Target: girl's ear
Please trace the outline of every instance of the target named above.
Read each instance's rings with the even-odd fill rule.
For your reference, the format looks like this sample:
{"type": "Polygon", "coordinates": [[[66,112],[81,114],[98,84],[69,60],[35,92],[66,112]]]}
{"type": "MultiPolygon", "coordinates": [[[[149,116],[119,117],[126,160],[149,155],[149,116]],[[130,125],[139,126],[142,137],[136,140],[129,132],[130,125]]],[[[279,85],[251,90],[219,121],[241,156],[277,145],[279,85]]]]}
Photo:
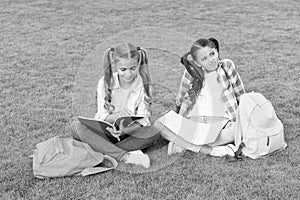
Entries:
{"type": "Polygon", "coordinates": [[[217,39],[210,37],[212,38],[209,38],[207,39],[214,43],[218,52],[219,53],[220,53],[219,50],[219,43],[217,39]]]}

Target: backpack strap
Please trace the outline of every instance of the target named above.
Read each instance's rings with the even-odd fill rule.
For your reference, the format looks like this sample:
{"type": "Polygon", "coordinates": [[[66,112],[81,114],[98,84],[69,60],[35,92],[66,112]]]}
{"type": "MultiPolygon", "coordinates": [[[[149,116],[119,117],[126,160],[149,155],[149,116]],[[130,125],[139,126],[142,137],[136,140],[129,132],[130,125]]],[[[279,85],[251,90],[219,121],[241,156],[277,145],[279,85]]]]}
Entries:
{"type": "Polygon", "coordinates": [[[244,142],[241,142],[241,143],[238,148],[238,149],[235,153],[235,158],[238,159],[242,159],[243,157],[242,152],[242,148],[246,146],[245,145],[244,142]]]}
{"type": "Polygon", "coordinates": [[[105,160],[111,163],[112,166],[104,166],[106,165],[102,166],[92,167],[87,168],[82,171],[78,175],[86,176],[99,173],[102,172],[103,172],[114,169],[118,166],[118,162],[113,158],[107,155],[103,155],[104,159],[105,160]]]}

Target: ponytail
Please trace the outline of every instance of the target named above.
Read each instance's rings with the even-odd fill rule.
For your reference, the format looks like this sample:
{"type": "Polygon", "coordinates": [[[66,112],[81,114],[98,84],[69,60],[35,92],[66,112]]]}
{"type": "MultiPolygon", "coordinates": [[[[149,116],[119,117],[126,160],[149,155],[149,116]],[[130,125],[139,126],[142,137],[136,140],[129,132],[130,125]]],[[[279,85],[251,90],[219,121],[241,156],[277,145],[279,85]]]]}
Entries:
{"type": "Polygon", "coordinates": [[[145,101],[150,104],[152,103],[152,94],[151,81],[151,77],[148,66],[148,58],[147,53],[143,48],[137,47],[137,49],[139,53],[139,64],[140,66],[139,73],[142,79],[144,88],[146,95],[146,97],[145,101]]]}
{"type": "Polygon", "coordinates": [[[203,86],[204,78],[204,72],[202,68],[196,65],[193,61],[189,61],[187,57],[192,53],[189,52],[185,54],[184,54],[181,59],[181,63],[182,63],[189,74],[191,75],[192,79],[191,84],[190,82],[190,87],[187,92],[188,93],[188,97],[187,99],[188,103],[188,107],[187,112],[193,107],[200,92],[203,86]]]}
{"type": "Polygon", "coordinates": [[[114,48],[110,48],[105,51],[103,60],[104,68],[104,82],[105,96],[104,101],[105,99],[104,107],[111,115],[112,111],[113,113],[114,107],[111,103],[112,97],[112,90],[114,83],[112,68],[112,53],[114,52],[114,48]]]}

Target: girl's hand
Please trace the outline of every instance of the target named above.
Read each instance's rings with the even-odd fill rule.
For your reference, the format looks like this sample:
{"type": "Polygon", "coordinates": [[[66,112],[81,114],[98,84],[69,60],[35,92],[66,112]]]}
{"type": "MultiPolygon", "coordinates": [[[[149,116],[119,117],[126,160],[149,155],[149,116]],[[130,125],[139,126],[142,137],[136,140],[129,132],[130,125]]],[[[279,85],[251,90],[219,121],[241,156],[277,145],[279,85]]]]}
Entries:
{"type": "Polygon", "coordinates": [[[120,138],[119,138],[122,134],[123,133],[119,130],[117,130],[113,128],[107,127],[106,130],[108,130],[110,132],[112,136],[118,139],[119,142],[120,140],[120,138]]]}
{"type": "Polygon", "coordinates": [[[181,107],[176,105],[174,110],[178,115],[181,107]]]}
{"type": "Polygon", "coordinates": [[[124,122],[124,118],[122,121],[121,119],[119,126],[119,130],[117,130],[114,128],[107,127],[106,131],[107,129],[111,134],[112,136],[116,138],[120,141],[119,137],[124,134],[126,133],[125,130],[125,128],[123,124],[124,122]]]}

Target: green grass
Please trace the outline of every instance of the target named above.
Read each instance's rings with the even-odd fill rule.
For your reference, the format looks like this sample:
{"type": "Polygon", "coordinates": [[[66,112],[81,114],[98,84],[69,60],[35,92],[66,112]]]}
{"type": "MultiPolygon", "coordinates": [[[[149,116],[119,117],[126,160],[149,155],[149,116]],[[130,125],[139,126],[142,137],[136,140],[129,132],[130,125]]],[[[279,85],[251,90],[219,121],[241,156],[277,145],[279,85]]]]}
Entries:
{"type": "Polygon", "coordinates": [[[98,1],[94,0],[80,1],[41,1],[15,1],[1,0],[0,5],[0,111],[1,144],[0,149],[0,199],[7,199],[300,199],[300,163],[299,134],[300,126],[299,95],[300,89],[299,72],[300,32],[299,13],[300,5],[297,0],[253,1],[190,0],[178,2],[168,0],[164,1],[98,1]],[[33,177],[30,156],[37,143],[57,135],[69,135],[69,125],[78,114],[93,115],[95,109],[93,96],[97,81],[101,73],[101,62],[103,49],[120,40],[128,39],[138,45],[149,47],[149,61],[152,69],[153,79],[156,84],[155,111],[156,116],[167,109],[173,107],[172,101],[179,83],[179,79],[183,68],[179,64],[179,56],[188,49],[194,39],[211,36],[218,38],[221,43],[221,57],[233,60],[238,67],[247,91],[256,91],[265,95],[272,103],[285,128],[285,138],[289,146],[286,150],[257,160],[246,159],[240,162],[230,162],[225,158],[216,158],[190,152],[170,157],[166,155],[166,142],[162,140],[147,150],[154,164],[147,172],[140,168],[121,164],[117,170],[87,177],[71,177],[40,180],[33,177]],[[145,27],[160,27],[145,33],[145,27]]]}

